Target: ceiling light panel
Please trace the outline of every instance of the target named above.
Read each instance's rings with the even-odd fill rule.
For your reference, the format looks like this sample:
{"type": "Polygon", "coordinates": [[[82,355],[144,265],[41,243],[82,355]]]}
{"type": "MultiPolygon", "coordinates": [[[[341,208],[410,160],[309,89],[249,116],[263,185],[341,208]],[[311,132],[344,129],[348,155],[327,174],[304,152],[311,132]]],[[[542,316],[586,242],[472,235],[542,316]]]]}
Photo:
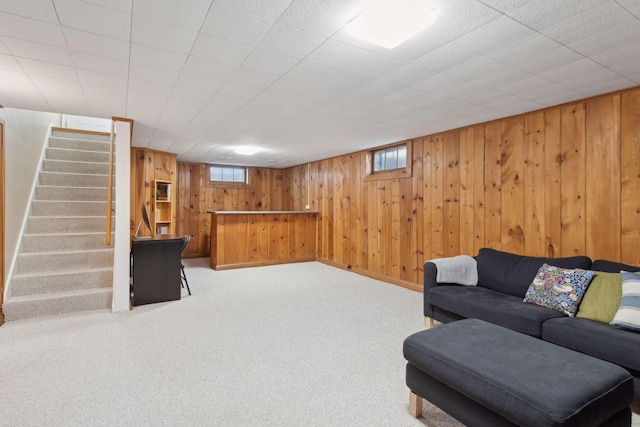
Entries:
{"type": "Polygon", "coordinates": [[[374,0],[355,18],[347,26],[347,33],[351,36],[390,49],[394,48],[420,32],[435,21],[436,16],[433,10],[413,0],[396,0],[392,1],[374,0]]]}

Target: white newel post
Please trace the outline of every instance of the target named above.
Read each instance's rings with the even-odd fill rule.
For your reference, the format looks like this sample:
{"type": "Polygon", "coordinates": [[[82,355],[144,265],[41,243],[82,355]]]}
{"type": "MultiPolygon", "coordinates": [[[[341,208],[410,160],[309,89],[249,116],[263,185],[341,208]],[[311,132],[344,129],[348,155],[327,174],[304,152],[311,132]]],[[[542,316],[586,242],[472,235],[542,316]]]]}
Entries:
{"type": "Polygon", "coordinates": [[[113,295],[112,312],[130,311],[130,286],[129,282],[130,260],[130,233],[129,229],[130,221],[130,171],[131,123],[127,121],[115,121],[116,139],[115,162],[115,228],[114,251],[113,295]]]}

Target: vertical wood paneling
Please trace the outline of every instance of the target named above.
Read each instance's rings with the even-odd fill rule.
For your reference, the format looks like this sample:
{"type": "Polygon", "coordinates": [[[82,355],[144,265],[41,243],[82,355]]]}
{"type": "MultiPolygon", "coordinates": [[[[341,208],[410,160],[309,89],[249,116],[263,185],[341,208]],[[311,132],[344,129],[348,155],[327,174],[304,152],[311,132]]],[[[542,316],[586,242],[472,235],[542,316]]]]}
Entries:
{"type": "Polygon", "coordinates": [[[545,112],[545,228],[546,256],[553,257],[557,257],[562,253],[561,248],[562,237],[561,196],[560,170],[563,157],[561,149],[561,108],[556,108],[545,112]]]}
{"type": "Polygon", "coordinates": [[[561,187],[561,204],[562,232],[561,240],[562,256],[580,255],[585,253],[585,167],[585,112],[584,103],[565,106],[561,108],[561,143],[562,159],[560,167],[561,187]]]}
{"type": "Polygon", "coordinates": [[[430,233],[431,235],[431,254],[430,258],[444,257],[443,220],[444,175],[443,166],[444,159],[442,135],[430,139],[431,157],[431,170],[430,175],[431,187],[430,191],[431,209],[430,233]]]}
{"type": "Polygon", "coordinates": [[[621,161],[621,262],[634,265],[640,265],[640,215],[640,91],[637,90],[622,94],[621,103],[621,145],[620,149],[621,161]]]}
{"type": "Polygon", "coordinates": [[[525,116],[524,141],[524,210],[524,231],[525,241],[524,252],[536,256],[545,256],[546,252],[545,227],[545,160],[546,151],[545,146],[545,116],[543,111],[525,116]]]}
{"type": "Polygon", "coordinates": [[[523,253],[525,248],[524,221],[524,174],[523,170],[524,156],[524,118],[521,116],[501,121],[501,228],[501,249],[513,253],[523,253]]]}
{"type": "Polygon", "coordinates": [[[459,131],[446,132],[443,136],[443,223],[443,227],[442,231],[444,256],[454,256],[460,254],[460,205],[459,201],[460,195],[460,152],[459,131]]]}
{"type": "Polygon", "coordinates": [[[485,221],[484,246],[495,249],[501,249],[501,172],[502,156],[500,140],[501,129],[500,122],[491,122],[485,126],[485,161],[484,168],[485,172],[484,199],[485,208],[484,211],[485,221]]]}
{"type": "Polygon", "coordinates": [[[474,167],[473,172],[474,180],[473,184],[474,194],[474,249],[473,253],[476,254],[480,248],[484,247],[485,237],[485,170],[484,166],[485,162],[485,137],[484,126],[477,126],[472,129],[475,142],[474,147],[474,167]]]}
{"type": "MultiPolygon", "coordinates": [[[[190,191],[192,219],[178,222],[186,228],[201,229],[197,224],[200,196],[209,210],[238,205],[237,209],[297,209],[307,204],[318,211],[317,226],[304,232],[316,236],[318,258],[346,267],[350,265],[372,275],[398,282],[422,284],[423,264],[428,259],[462,253],[473,255],[483,246],[536,256],[559,256],[580,254],[640,265],[640,197],[640,89],[593,99],[416,139],[413,143],[411,178],[364,181],[366,174],[366,152],[355,153],[278,171],[260,169],[249,173],[255,184],[241,191],[202,188],[195,169],[179,166],[180,181],[191,188],[180,192],[180,199],[190,191]]],[[[133,164],[131,173],[145,181],[146,158],[138,171],[133,164]]],[[[296,227],[285,241],[302,232],[296,227]]],[[[304,248],[288,248],[289,253],[300,253],[304,248]]],[[[247,235],[256,237],[247,222],[247,235]]],[[[180,212],[185,212],[186,206],[180,202],[180,212]]]]}
{"type": "Polygon", "coordinates": [[[620,259],[621,242],[620,163],[620,95],[593,100],[586,103],[586,164],[585,173],[586,191],[585,195],[586,229],[586,251],[595,259],[620,259]],[[597,169],[591,166],[598,165],[597,169]]]}
{"type": "Polygon", "coordinates": [[[470,127],[460,131],[460,221],[459,236],[460,254],[475,255],[474,244],[475,237],[474,228],[474,168],[475,164],[474,151],[475,147],[474,128],[470,127]]]}

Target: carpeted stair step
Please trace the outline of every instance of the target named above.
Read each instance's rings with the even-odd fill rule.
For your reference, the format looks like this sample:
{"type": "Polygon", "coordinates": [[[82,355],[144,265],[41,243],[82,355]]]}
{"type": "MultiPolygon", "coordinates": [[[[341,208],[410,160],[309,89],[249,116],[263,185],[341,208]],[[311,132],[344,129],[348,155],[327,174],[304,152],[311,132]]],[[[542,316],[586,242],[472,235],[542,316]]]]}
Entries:
{"type": "Polygon", "coordinates": [[[52,137],[57,138],[77,139],[86,140],[109,142],[110,140],[110,135],[107,133],[97,133],[73,132],[62,130],[52,129],[52,137]]]}
{"type": "MultiPolygon", "coordinates": [[[[27,220],[26,232],[34,234],[55,233],[79,233],[104,232],[106,225],[106,218],[103,211],[102,216],[30,216],[27,220]]],[[[112,230],[115,226],[115,217],[112,216],[112,230]]]]}
{"type": "Polygon", "coordinates": [[[106,187],[74,187],[52,186],[46,186],[38,185],[36,187],[35,200],[48,200],[71,201],[106,201],[108,194],[106,187]]]}
{"type": "Polygon", "coordinates": [[[106,215],[106,211],[107,201],[60,201],[38,200],[32,200],[32,210],[31,214],[34,216],[95,216],[106,215]]]}
{"type": "Polygon", "coordinates": [[[108,187],[108,174],[94,174],[65,173],[53,172],[49,172],[41,171],[39,178],[39,185],[49,186],[53,185],[58,186],[83,187],[108,187]]]}
{"type": "Polygon", "coordinates": [[[109,159],[109,152],[87,151],[82,151],[65,149],[55,148],[46,148],[46,159],[59,160],[78,161],[87,162],[108,163],[109,159]]]}
{"type": "MultiPolygon", "coordinates": [[[[21,250],[23,253],[42,252],[50,252],[79,250],[102,249],[106,248],[105,241],[105,232],[83,233],[40,234],[25,234],[23,237],[21,250]]],[[[112,233],[112,241],[114,237],[114,233],[112,233]]]]}
{"type": "Polygon", "coordinates": [[[113,268],[109,267],[104,268],[66,272],[56,272],[20,274],[14,275],[11,281],[12,287],[12,296],[16,297],[20,296],[42,294],[57,292],[64,292],[76,290],[100,288],[111,287],[113,280],[113,268]]]}
{"type": "Polygon", "coordinates": [[[113,249],[107,248],[105,249],[98,249],[79,251],[37,252],[31,253],[19,253],[17,259],[15,270],[16,274],[77,270],[92,268],[113,267],[113,249]]]}
{"type": "Polygon", "coordinates": [[[6,321],[11,321],[74,312],[93,310],[106,310],[111,309],[112,303],[112,288],[97,288],[95,289],[70,291],[46,294],[15,297],[9,298],[3,305],[3,311],[6,321]]]}
{"type": "Polygon", "coordinates": [[[105,163],[74,161],[56,160],[45,159],[43,162],[43,171],[48,172],[77,173],[75,174],[103,174],[108,176],[109,171],[108,162],[105,163]]]}
{"type": "Polygon", "coordinates": [[[51,137],[49,140],[49,147],[51,148],[74,149],[72,150],[90,151],[109,152],[110,146],[109,141],[100,141],[81,139],[75,139],[56,137],[51,137]]]}

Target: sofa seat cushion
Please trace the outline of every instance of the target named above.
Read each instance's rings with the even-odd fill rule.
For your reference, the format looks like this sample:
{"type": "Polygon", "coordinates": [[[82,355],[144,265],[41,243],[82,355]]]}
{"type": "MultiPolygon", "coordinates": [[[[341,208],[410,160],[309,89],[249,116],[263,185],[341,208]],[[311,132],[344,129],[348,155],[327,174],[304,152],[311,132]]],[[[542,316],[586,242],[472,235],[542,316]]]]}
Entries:
{"type": "Polygon", "coordinates": [[[452,286],[438,286],[430,290],[428,296],[430,304],[466,318],[476,318],[539,338],[542,332],[541,328],[542,322],[548,319],[566,316],[556,310],[525,303],[520,298],[480,287],[452,286]]]}
{"type": "Polygon", "coordinates": [[[611,362],[634,371],[640,371],[640,333],[624,330],[611,325],[580,318],[556,318],[544,322],[542,326],[542,339],[591,356],[611,362]]]}
{"type": "Polygon", "coordinates": [[[539,269],[544,263],[555,267],[591,269],[591,259],[585,256],[578,256],[563,258],[554,258],[523,256],[482,247],[477,254],[478,285],[503,293],[524,298],[526,292],[536,275],[539,269]]]}

